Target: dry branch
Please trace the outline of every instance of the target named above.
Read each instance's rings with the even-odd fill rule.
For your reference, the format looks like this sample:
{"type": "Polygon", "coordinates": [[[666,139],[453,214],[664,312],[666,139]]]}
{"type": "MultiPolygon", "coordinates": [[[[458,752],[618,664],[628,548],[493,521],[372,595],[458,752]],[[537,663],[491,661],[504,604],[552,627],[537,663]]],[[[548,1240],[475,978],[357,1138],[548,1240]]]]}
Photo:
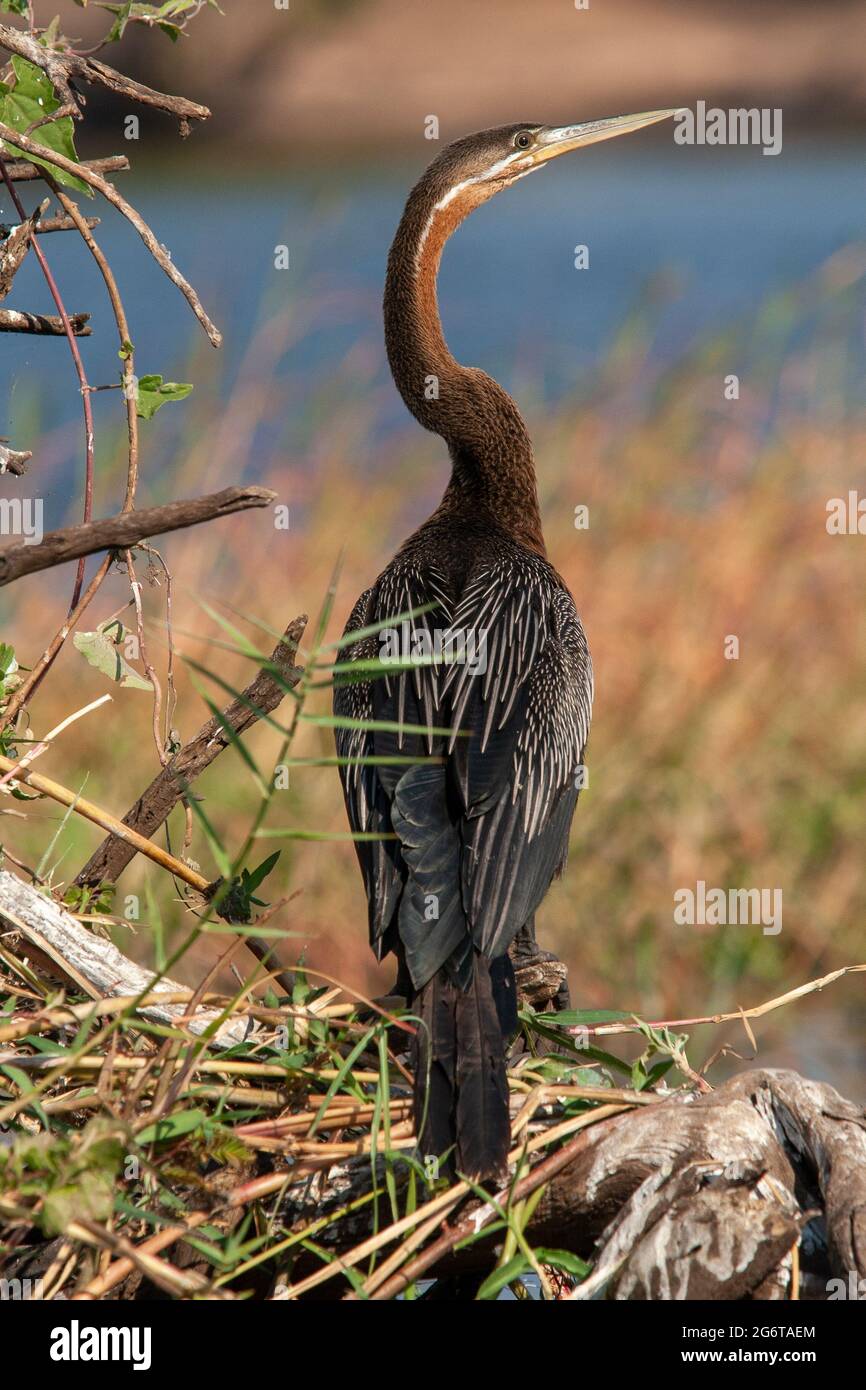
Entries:
{"type": "MultiPolygon", "coordinates": [[[[45,315],[10,309],[0,310],[0,332],[58,336],[65,336],[66,330],[62,319],[55,315],[45,315]]],[[[75,337],[90,336],[92,331],[89,325],[90,313],[83,312],[70,314],[69,319],[75,337]]]]}
{"type": "MultiPolygon", "coordinates": [[[[307,620],[304,615],[292,620],[272,654],[269,662],[239,696],[222,712],[221,717],[208,720],[191,740],[182,747],[126,814],[122,822],[151,840],[192,783],[230,743],[229,730],[241,735],[262,716],[272,713],[281,702],[287,690],[297,685],[301,672],[293,663],[307,620]]],[[[133,844],[111,835],[104,840],[74,880],[80,886],[115,881],[138,852],[133,844]]]]}
{"type": "MultiPolygon", "coordinates": [[[[140,215],[117,191],[114,186],[93,169],[58,152],[49,150],[50,163],[86,183],[101,194],[126,217],[139,234],[148,250],[172,282],[180,289],[214,346],[219,346],[222,341],[221,334],[205,311],[195,290],[173,263],[167,249],[158,242],[152,230],[140,215]]],[[[36,141],[18,132],[0,121],[0,140],[12,148],[19,149],[35,158],[46,158],[46,149],[36,141]]]]}
{"type": "Polygon", "coordinates": [[[32,458],[32,451],[17,451],[9,448],[0,441],[0,475],[7,473],[20,477],[26,473],[28,461],[32,458]]]}
{"type": "MultiPolygon", "coordinates": [[[[54,216],[56,217],[42,219],[34,229],[38,235],[63,231],[76,230],[76,224],[71,217],[63,216],[54,216]]],[[[100,224],[101,219],[97,217],[88,217],[83,220],[88,229],[93,229],[100,224]]]]}
{"type": "MultiPolygon", "coordinates": [[[[78,167],[79,171],[87,170],[95,174],[105,174],[128,171],[130,167],[128,156],[110,156],[99,159],[82,161],[78,167]]],[[[14,160],[7,163],[7,171],[11,182],[22,182],[35,181],[43,178],[45,171],[43,167],[27,161],[14,160]]]]}
{"type": "MultiPolygon", "coordinates": [[[[76,224],[71,217],[58,215],[51,217],[38,219],[32,218],[26,220],[34,222],[32,230],[38,235],[63,231],[76,230],[76,224]]],[[[23,224],[19,223],[14,224],[0,223],[0,257],[5,252],[11,238],[22,229],[23,224]]],[[[83,220],[90,230],[99,225],[101,219],[97,217],[89,217],[83,220]]],[[[43,178],[47,171],[41,171],[43,178]]],[[[7,165],[7,173],[11,166],[7,165]]]]}
{"type": "Polygon", "coordinates": [[[150,537],[210,521],[249,508],[267,506],[277,495],[271,490],[256,486],[227,488],[217,493],[136,511],[51,532],[38,545],[19,542],[0,549],[0,587],[23,576],[101,551],[127,549],[150,537]]]}
{"type": "MultiPolygon", "coordinates": [[[[0,920],[6,930],[20,935],[37,951],[48,957],[60,971],[93,998],[137,996],[152,988],[154,993],[176,993],[185,987],[164,977],[155,983],[156,976],[129,959],[111,942],[89,931],[49,897],[43,895],[7,871],[0,869],[0,920]]],[[[232,1046],[249,1035],[252,1021],[245,1017],[229,1019],[221,1025],[214,1036],[214,1042],[223,1047],[232,1046]]],[[[185,1005],[149,1003],[141,1008],[140,1013],[159,1022],[175,1024],[186,1017],[185,1005]]],[[[214,1009],[198,1008],[186,1025],[192,1033],[200,1034],[220,1016],[214,1009]]]]}
{"type": "Polygon", "coordinates": [[[38,793],[49,797],[104,830],[132,841],[137,850],[190,886],[202,896],[214,888],[202,875],[132,829],[123,825],[109,812],[54,780],[22,767],[21,760],[15,760],[0,754],[0,772],[8,774],[38,793]]]}
{"type": "Polygon", "coordinates": [[[31,215],[12,228],[2,228],[4,234],[0,240],[0,299],[5,298],[12,286],[13,280],[29,249],[31,234],[35,228],[41,214],[48,205],[48,198],[31,215]]]}
{"type": "Polygon", "coordinates": [[[79,120],[83,114],[84,97],[73,87],[76,80],[103,87],[124,98],[165,111],[179,119],[182,135],[188,134],[190,120],[204,121],[211,115],[209,108],[184,98],[165,94],[134,81],[98,60],[68,51],[62,52],[46,47],[35,38],[4,24],[0,24],[0,46],[25,59],[45,72],[62,103],[53,120],[68,114],[79,120]]]}

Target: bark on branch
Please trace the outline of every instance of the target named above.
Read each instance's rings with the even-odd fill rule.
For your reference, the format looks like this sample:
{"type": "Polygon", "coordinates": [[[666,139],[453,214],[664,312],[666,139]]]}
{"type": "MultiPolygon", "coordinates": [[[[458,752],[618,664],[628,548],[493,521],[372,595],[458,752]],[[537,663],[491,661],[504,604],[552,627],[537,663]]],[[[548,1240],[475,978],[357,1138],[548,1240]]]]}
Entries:
{"type": "MultiPolygon", "coordinates": [[[[79,167],[99,175],[118,172],[128,171],[130,166],[127,156],[112,156],[99,159],[82,161],[79,167]]],[[[44,177],[44,168],[31,162],[18,160],[7,163],[7,172],[11,182],[20,182],[35,181],[44,177]]]]}
{"type": "Polygon", "coordinates": [[[0,587],[25,575],[62,564],[99,551],[131,548],[146,538],[206,522],[249,508],[267,506],[277,495],[271,490],[256,486],[228,488],[214,494],[120,514],[113,517],[66,528],[47,534],[39,544],[16,543],[0,549],[0,587]]]}
{"type": "Polygon", "coordinates": [[[0,229],[0,299],[5,298],[12,286],[13,280],[25,258],[29,249],[31,235],[48,203],[47,198],[29,217],[11,229],[0,229]]]}
{"type": "MultiPolygon", "coordinates": [[[[56,232],[77,230],[77,225],[71,217],[65,216],[54,216],[56,217],[42,219],[34,229],[37,236],[56,232]]],[[[88,217],[82,219],[88,229],[92,230],[100,224],[101,219],[97,217],[88,217]]]]}
{"type": "Polygon", "coordinates": [[[127,99],[165,111],[179,119],[182,136],[188,135],[190,120],[204,121],[212,114],[207,107],[184,98],[165,94],[132,80],[99,60],[69,52],[56,51],[41,44],[33,37],[4,24],[0,24],[0,46],[30,62],[46,73],[62,105],[52,119],[67,115],[81,120],[85,98],[74,86],[75,81],[101,86],[127,99]]]}
{"type": "MultiPolygon", "coordinates": [[[[167,767],[163,769],[124,817],[123,824],[151,840],[193,782],[230,742],[228,728],[238,735],[245,733],[262,716],[272,713],[279,705],[288,689],[296,685],[302,672],[293,665],[298,645],[308,620],[304,615],[292,620],[275,649],[268,664],[222,713],[221,717],[208,720],[193,738],[178,751],[167,767]]],[[[135,856],[136,846],[109,834],[75,879],[76,885],[83,886],[115,881],[135,856]]]]}
{"type": "MultiPolygon", "coordinates": [[[[58,336],[65,336],[65,326],[60,316],[36,314],[24,311],[3,308],[0,312],[0,332],[58,336]]],[[[69,314],[69,320],[74,336],[78,337],[91,335],[92,331],[89,326],[90,314],[86,312],[69,314]]]]}

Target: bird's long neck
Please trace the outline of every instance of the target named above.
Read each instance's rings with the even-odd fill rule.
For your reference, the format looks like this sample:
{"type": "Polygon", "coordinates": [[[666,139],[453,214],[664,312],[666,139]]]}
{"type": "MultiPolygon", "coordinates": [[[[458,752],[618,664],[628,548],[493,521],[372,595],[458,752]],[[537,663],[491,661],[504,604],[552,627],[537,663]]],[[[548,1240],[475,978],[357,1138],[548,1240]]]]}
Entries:
{"type": "Polygon", "coordinates": [[[449,235],[471,209],[459,196],[444,199],[422,179],[410,196],[390,252],[384,302],[386,347],[393,377],[407,407],[423,426],[443,437],[449,448],[453,473],[439,511],[488,516],[530,548],[544,554],[532,448],[523,418],[511,397],[489,376],[477,369],[464,367],[455,360],[445,342],[439,314],[436,283],[442,250],[449,235]]]}

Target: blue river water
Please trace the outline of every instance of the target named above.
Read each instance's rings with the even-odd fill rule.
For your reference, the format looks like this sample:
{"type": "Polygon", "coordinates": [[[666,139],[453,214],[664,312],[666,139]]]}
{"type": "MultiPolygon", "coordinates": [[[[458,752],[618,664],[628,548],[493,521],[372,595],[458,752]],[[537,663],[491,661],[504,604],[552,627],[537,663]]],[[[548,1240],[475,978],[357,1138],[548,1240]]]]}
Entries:
{"type": "MultiPolygon", "coordinates": [[[[768,295],[803,281],[843,246],[862,240],[866,226],[866,184],[862,151],[845,141],[817,143],[791,139],[777,158],[757,150],[669,148],[617,141],[557,162],[476,211],[447,248],[440,281],[442,312],[450,344],[458,359],[484,366],[510,387],[529,383],[534,393],[553,402],[578,387],[651,282],[657,299],[650,352],[664,360],[701,336],[751,313],[768,295]],[[575,246],[589,247],[589,269],[574,268],[575,246]]],[[[376,427],[384,431],[403,420],[403,408],[388,382],[381,345],[380,296],[387,252],[406,192],[424,162],[324,169],[270,166],[267,175],[198,173],[191,144],[180,153],[185,165],[118,175],[118,184],[151,224],[224,332],[219,390],[229,390],[257,322],[293,303],[304,326],[279,359],[275,373],[285,388],[287,422],[337,372],[354,346],[367,343],[374,355],[371,382],[380,394],[376,427]],[[275,246],[289,247],[289,269],[274,269],[275,246]]],[[[188,381],[191,350],[210,351],[185,302],[150,258],[135,232],[111,208],[92,207],[104,219],[97,234],[119,276],[142,372],[188,381]]],[[[34,420],[42,431],[78,421],[79,406],[65,342],[0,335],[0,435],[32,448],[34,420]]],[[[70,310],[92,309],[94,334],[81,345],[92,384],[118,380],[117,342],[101,281],[79,239],[67,233],[42,239],[70,310]]],[[[6,305],[51,313],[51,300],[31,256],[6,305]]],[[[77,440],[71,439],[69,484],[80,466],[77,440]]],[[[0,221],[14,220],[5,192],[0,201],[0,221]]],[[[65,492],[65,464],[51,484],[65,492]]],[[[100,413],[112,398],[96,397],[100,413]]],[[[36,185],[23,186],[32,202],[36,185]]]]}

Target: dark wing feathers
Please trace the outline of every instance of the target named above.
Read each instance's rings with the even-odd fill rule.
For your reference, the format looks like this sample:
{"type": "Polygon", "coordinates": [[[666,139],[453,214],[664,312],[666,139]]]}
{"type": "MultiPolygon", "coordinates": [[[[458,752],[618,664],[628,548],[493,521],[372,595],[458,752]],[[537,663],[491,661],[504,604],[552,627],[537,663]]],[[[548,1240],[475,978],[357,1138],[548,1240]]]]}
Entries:
{"type": "MultiPolygon", "coordinates": [[[[334,709],[360,718],[450,729],[451,735],[338,731],[338,751],[354,756],[399,754],[440,760],[411,768],[342,768],[349,819],[354,830],[395,831],[398,842],[357,844],[370,904],[371,937],[378,950],[394,948],[393,924],[417,989],[449,958],[454,970],[471,958],[470,944],[491,959],[501,955],[534,911],[565,858],[570,824],[578,792],[576,776],[587,740],[592,697],[592,672],[586,641],[571,598],[546,562],[515,547],[496,560],[480,564],[454,595],[442,574],[399,557],[354,608],[346,632],[433,604],[431,609],[406,621],[402,635],[431,660],[374,680],[337,687],[334,709]]],[[[380,639],[373,635],[348,650],[353,659],[380,655],[380,639]]]]}
{"type": "MultiPolygon", "coordinates": [[[[335,740],[338,757],[352,759],[351,763],[340,770],[350,827],[353,832],[388,835],[392,832],[390,798],[384,781],[377,774],[380,770],[363,762],[373,751],[371,735],[366,728],[336,728],[335,740]]],[[[355,841],[367,895],[371,944],[379,959],[395,947],[390,931],[403,891],[404,873],[398,847],[393,840],[355,841]]],[[[337,716],[360,722],[373,719],[372,683],[368,681],[355,681],[336,685],[333,707],[337,716]]],[[[361,596],[347,622],[346,633],[373,623],[374,592],[371,588],[361,596]]],[[[378,654],[378,639],[371,635],[349,649],[353,660],[369,660],[378,654]]]]}
{"type": "Polygon", "coordinates": [[[407,770],[396,788],[391,810],[393,828],[399,836],[402,855],[408,869],[408,875],[399,910],[398,930],[415,988],[420,989],[456,952],[467,970],[471,961],[465,916],[460,891],[461,845],[447,807],[446,769],[443,765],[426,764],[407,770]]]}

